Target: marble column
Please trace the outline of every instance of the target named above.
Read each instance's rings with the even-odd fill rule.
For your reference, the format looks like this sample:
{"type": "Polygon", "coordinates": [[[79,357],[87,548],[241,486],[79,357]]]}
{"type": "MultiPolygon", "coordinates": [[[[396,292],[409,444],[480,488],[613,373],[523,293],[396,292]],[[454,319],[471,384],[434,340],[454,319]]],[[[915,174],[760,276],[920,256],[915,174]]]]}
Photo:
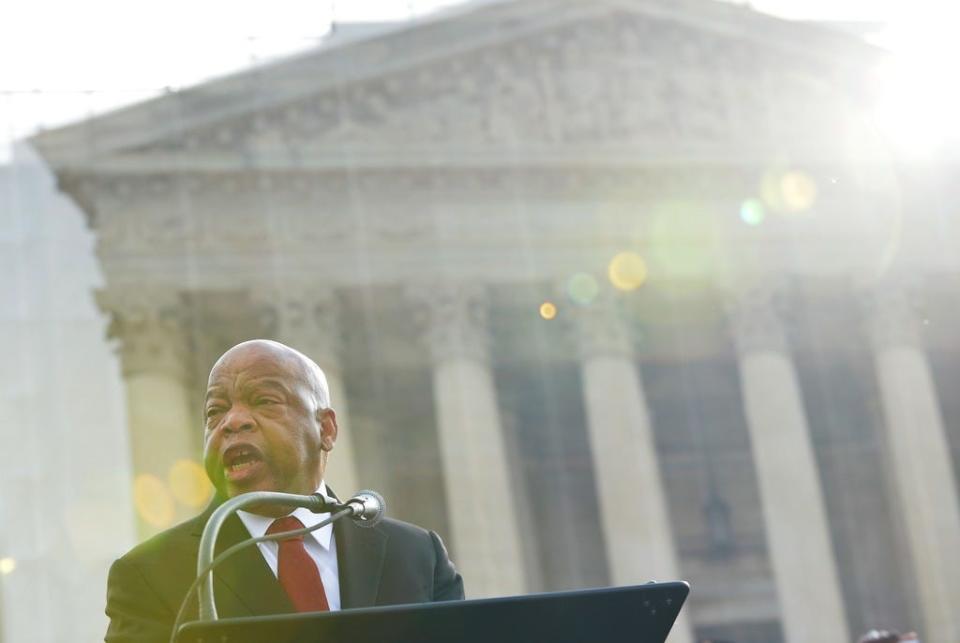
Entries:
{"type": "Polygon", "coordinates": [[[348,497],[356,492],[363,483],[358,481],[348,400],[344,384],[341,362],[341,339],[338,301],[333,288],[321,286],[285,284],[280,290],[268,294],[265,288],[253,293],[253,297],[266,311],[273,338],[298,350],[313,359],[322,369],[326,377],[330,395],[330,405],[335,411],[339,430],[335,446],[328,459],[325,480],[340,497],[348,497]]]}
{"type": "Polygon", "coordinates": [[[433,362],[434,402],[450,517],[453,554],[465,577],[470,598],[522,594],[526,589],[521,543],[507,454],[492,372],[488,360],[488,343],[483,293],[479,288],[434,287],[409,292],[424,316],[424,334],[433,362]]]}
{"type": "MultiPolygon", "coordinates": [[[[611,581],[616,585],[640,584],[652,580],[673,580],[682,579],[657,457],[654,434],[640,376],[633,359],[633,350],[628,331],[611,300],[579,311],[575,320],[580,353],[583,393],[602,525],[611,581]]],[[[693,640],[690,624],[685,610],[668,638],[671,643],[685,643],[693,640]]]]}
{"type": "Polygon", "coordinates": [[[800,388],[783,329],[769,290],[758,289],[740,294],[731,311],[732,323],[737,346],[744,407],[759,485],[770,558],[778,594],[783,629],[787,643],[807,643],[811,641],[847,641],[850,637],[818,469],[808,429],[800,388]]]}
{"type": "Polygon", "coordinates": [[[107,337],[119,340],[119,353],[126,392],[127,417],[134,478],[134,500],[137,511],[139,536],[144,538],[196,514],[205,497],[200,463],[203,427],[201,409],[191,409],[189,362],[186,337],[182,323],[184,315],[175,291],[147,288],[111,288],[97,293],[99,307],[112,315],[107,337]],[[187,479],[186,484],[200,489],[201,503],[183,502],[183,494],[177,494],[178,472],[186,472],[187,476],[200,474],[199,479],[187,479]]]}
{"type": "Polygon", "coordinates": [[[960,506],[950,452],[930,367],[922,345],[921,335],[905,288],[893,286],[869,297],[865,311],[884,416],[883,445],[895,501],[916,579],[917,599],[923,618],[923,640],[932,643],[960,642],[960,615],[955,604],[960,596],[960,506]]]}

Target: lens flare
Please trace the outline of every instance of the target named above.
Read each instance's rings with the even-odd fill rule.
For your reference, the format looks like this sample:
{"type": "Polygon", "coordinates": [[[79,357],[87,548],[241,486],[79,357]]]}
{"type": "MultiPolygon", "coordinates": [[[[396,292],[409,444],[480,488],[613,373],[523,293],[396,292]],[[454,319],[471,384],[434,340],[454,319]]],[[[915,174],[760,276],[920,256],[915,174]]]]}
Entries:
{"type": "Polygon", "coordinates": [[[139,515],[144,521],[153,526],[163,528],[172,524],[174,517],[174,502],[170,493],[160,479],[150,474],[140,474],[134,479],[133,497],[136,509],[139,515]]]}
{"type": "Polygon", "coordinates": [[[786,171],[772,170],[765,173],[761,181],[760,192],[762,202],[770,211],[786,214],[799,213],[812,208],[817,196],[817,187],[815,181],[806,173],[794,170],[786,171]]]}
{"type": "Polygon", "coordinates": [[[557,310],[556,305],[549,301],[546,301],[541,304],[539,309],[539,313],[542,318],[546,320],[551,320],[555,318],[557,314],[557,310]]]}
{"type": "Polygon", "coordinates": [[[589,305],[595,299],[599,292],[599,285],[594,277],[587,273],[577,273],[570,278],[567,285],[567,294],[573,303],[583,306],[589,305]]]}
{"type": "Polygon", "coordinates": [[[807,210],[813,206],[817,196],[817,189],[814,180],[807,174],[797,171],[791,171],[784,174],[780,179],[780,190],[784,206],[787,211],[795,213],[807,210]]]}
{"type": "Polygon", "coordinates": [[[757,226],[761,224],[766,217],[766,213],[761,202],[757,199],[748,199],[741,204],[740,213],[740,217],[743,222],[751,226],[757,226]]]}
{"type": "Polygon", "coordinates": [[[191,460],[181,459],[172,465],[168,474],[168,481],[170,489],[175,499],[179,502],[190,507],[198,508],[204,505],[212,495],[212,487],[208,480],[204,469],[197,463],[191,460]]]}
{"type": "Polygon", "coordinates": [[[15,559],[9,557],[0,558],[0,575],[7,575],[15,571],[16,567],[16,563],[15,559]]]}
{"type": "Polygon", "coordinates": [[[608,276],[613,286],[619,290],[628,291],[637,289],[645,283],[648,274],[646,264],[641,256],[633,252],[626,251],[619,253],[612,258],[608,266],[608,276]]]}

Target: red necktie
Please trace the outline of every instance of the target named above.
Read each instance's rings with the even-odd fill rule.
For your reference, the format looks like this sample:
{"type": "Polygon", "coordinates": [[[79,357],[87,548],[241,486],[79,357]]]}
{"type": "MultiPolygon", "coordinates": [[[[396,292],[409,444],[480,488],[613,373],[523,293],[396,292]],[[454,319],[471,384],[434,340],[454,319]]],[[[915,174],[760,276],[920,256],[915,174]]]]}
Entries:
{"type": "MultiPolygon", "coordinates": [[[[320,575],[316,564],[304,547],[304,535],[278,541],[278,580],[298,612],[328,611],[329,607],[320,575]]],[[[292,515],[275,520],[265,532],[269,535],[303,528],[303,523],[292,515]]]]}

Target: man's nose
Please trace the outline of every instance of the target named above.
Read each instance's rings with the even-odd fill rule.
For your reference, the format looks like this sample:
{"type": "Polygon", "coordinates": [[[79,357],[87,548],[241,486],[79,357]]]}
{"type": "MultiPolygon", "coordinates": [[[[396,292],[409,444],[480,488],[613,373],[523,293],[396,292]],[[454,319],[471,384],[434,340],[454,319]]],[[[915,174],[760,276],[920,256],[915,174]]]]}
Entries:
{"type": "Polygon", "coordinates": [[[227,413],[222,425],[223,430],[228,433],[234,433],[252,430],[255,426],[251,412],[243,405],[233,405],[227,413]]]}

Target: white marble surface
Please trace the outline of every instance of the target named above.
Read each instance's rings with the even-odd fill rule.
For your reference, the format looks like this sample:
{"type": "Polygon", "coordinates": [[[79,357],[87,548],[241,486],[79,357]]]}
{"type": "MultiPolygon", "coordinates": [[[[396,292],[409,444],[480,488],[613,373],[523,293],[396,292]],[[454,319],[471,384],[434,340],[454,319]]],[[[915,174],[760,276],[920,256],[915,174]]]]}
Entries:
{"type": "Polygon", "coordinates": [[[30,149],[20,146],[11,165],[0,170],[0,285],[0,402],[0,558],[15,560],[15,569],[0,576],[0,638],[5,641],[92,641],[102,638],[107,622],[103,612],[107,569],[112,560],[134,544],[134,521],[130,490],[130,469],[122,383],[117,360],[104,340],[107,322],[94,305],[91,291],[103,281],[93,253],[94,239],[79,210],[56,193],[54,179],[30,149]]]}

